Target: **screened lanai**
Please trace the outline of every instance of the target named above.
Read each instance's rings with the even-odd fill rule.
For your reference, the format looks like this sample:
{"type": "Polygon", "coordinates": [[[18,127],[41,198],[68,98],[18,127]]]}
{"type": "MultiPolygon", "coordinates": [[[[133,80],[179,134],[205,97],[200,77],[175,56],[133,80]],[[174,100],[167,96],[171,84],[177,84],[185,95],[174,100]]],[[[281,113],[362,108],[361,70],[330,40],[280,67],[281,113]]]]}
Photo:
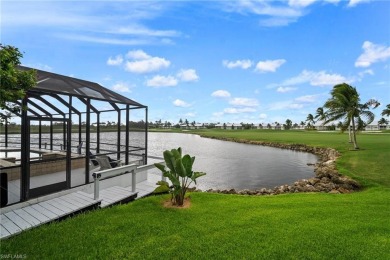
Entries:
{"type": "MultiPolygon", "coordinates": [[[[63,190],[87,184],[92,182],[92,173],[101,167],[96,159],[104,156],[122,166],[130,163],[147,164],[147,135],[148,107],[123,96],[96,83],[36,69],[37,75],[37,85],[27,92],[25,99],[15,102],[26,109],[11,113],[9,118],[10,111],[0,111],[3,118],[0,145],[1,197],[1,206],[5,206],[63,190]]],[[[30,70],[31,68],[19,66],[19,70],[30,70]]]]}

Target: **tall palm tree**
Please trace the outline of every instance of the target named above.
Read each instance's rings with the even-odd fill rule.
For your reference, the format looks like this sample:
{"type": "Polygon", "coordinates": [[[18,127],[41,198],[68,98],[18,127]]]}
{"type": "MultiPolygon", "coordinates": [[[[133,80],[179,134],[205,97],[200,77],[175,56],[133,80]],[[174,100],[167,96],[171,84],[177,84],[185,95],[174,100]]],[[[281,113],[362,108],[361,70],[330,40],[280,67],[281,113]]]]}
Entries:
{"type": "Polygon", "coordinates": [[[308,114],[307,119],[306,117],[306,122],[308,122],[308,126],[310,126],[314,125],[315,121],[315,119],[313,115],[312,114],[308,114]]]}
{"type": "Polygon", "coordinates": [[[379,102],[375,100],[371,99],[367,102],[363,104],[360,103],[360,99],[359,94],[355,88],[345,83],[339,85],[334,86],[331,92],[331,97],[325,103],[323,107],[327,109],[326,113],[328,116],[324,123],[338,120],[343,119],[342,131],[344,131],[352,125],[352,139],[355,149],[359,149],[356,139],[356,123],[360,120],[366,124],[370,124],[374,119],[375,115],[369,110],[371,106],[375,108],[379,106],[379,102]]]}
{"type": "Polygon", "coordinates": [[[316,111],[316,114],[314,118],[318,120],[316,121],[321,121],[325,120],[327,116],[325,112],[323,107],[318,107],[316,111]]]}
{"type": "Polygon", "coordinates": [[[386,108],[382,111],[381,115],[384,116],[388,116],[389,118],[390,114],[390,104],[387,104],[386,108]]]}

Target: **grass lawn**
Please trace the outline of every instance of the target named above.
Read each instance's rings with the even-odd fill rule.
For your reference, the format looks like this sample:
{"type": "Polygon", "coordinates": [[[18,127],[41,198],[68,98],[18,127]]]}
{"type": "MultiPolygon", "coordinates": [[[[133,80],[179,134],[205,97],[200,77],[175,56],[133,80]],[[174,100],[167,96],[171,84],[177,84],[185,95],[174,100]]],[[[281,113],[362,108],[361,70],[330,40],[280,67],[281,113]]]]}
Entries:
{"type": "Polygon", "coordinates": [[[21,254],[33,259],[186,259],[364,259],[390,259],[390,134],[360,134],[357,139],[362,150],[352,151],[346,134],[330,133],[280,131],[217,131],[205,130],[197,132],[203,135],[240,139],[259,140],[288,143],[304,143],[310,145],[336,148],[342,155],[337,164],[339,171],[364,183],[364,191],[350,194],[323,194],[319,193],[291,194],[272,196],[249,196],[197,193],[191,193],[191,207],[187,209],[168,209],[161,205],[169,196],[150,197],[129,204],[83,214],[65,221],[43,226],[1,242],[1,254],[21,254]]]}

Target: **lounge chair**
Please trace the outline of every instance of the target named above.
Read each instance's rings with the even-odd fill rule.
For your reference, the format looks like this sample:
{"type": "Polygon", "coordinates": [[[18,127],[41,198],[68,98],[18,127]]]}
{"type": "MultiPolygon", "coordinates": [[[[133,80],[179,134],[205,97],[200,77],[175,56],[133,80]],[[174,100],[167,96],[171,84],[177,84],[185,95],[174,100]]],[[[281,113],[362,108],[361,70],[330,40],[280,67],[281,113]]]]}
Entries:
{"type": "Polygon", "coordinates": [[[121,165],[121,160],[114,160],[109,157],[105,155],[98,155],[100,156],[96,156],[95,160],[97,161],[100,167],[100,170],[104,170],[114,168],[121,165]]]}

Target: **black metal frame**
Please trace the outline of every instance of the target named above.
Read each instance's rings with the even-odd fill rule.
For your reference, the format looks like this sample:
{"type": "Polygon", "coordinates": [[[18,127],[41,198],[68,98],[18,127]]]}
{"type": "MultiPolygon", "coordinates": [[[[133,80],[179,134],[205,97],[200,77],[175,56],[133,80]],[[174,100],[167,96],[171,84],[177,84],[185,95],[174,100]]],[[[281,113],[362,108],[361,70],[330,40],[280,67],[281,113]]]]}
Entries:
{"type": "MultiPolygon", "coordinates": [[[[53,150],[53,122],[58,121],[67,122],[63,130],[64,135],[63,138],[66,143],[66,187],[68,190],[71,186],[71,145],[72,123],[73,115],[78,116],[78,138],[79,144],[82,140],[82,114],[86,115],[85,136],[85,184],[89,183],[89,169],[91,141],[90,142],[91,124],[91,113],[96,113],[97,125],[96,132],[97,136],[96,149],[97,153],[101,152],[100,141],[100,116],[102,112],[116,112],[118,121],[117,136],[117,159],[120,159],[120,154],[125,153],[125,164],[129,164],[130,146],[130,139],[129,135],[130,129],[130,111],[134,109],[145,109],[145,144],[144,148],[139,148],[145,152],[144,159],[144,163],[147,163],[148,110],[148,107],[122,96],[95,83],[68,77],[44,71],[36,70],[38,75],[38,82],[37,86],[27,92],[26,96],[23,100],[15,102],[26,109],[22,109],[20,113],[9,111],[13,114],[21,118],[21,139],[20,143],[21,151],[21,201],[25,201],[40,193],[35,190],[31,190],[29,181],[30,175],[29,169],[30,165],[29,151],[30,149],[30,121],[39,121],[39,148],[42,148],[42,121],[50,122],[50,150],[53,150]],[[125,152],[121,151],[122,142],[120,137],[121,131],[121,112],[126,110],[125,123],[126,134],[125,139],[125,152]],[[112,109],[100,110],[91,104],[94,101],[104,101],[111,105],[112,109]],[[53,98],[66,107],[69,111],[63,111],[44,98],[47,96],[53,98]],[[85,105],[85,112],[80,111],[72,104],[75,97],[85,105]],[[99,96],[90,96],[84,93],[86,88],[90,88],[92,93],[103,93],[99,96]],[[56,112],[54,113],[50,112],[39,104],[39,102],[56,112]],[[55,86],[58,81],[62,82],[62,86],[55,86]],[[64,86],[68,89],[67,93],[63,91],[64,86]],[[68,101],[62,97],[67,95],[68,101]],[[52,81],[54,88],[50,88],[52,81]],[[40,101],[36,103],[33,99],[40,101]],[[125,106],[123,109],[119,106],[125,106]],[[76,85],[75,89],[71,88],[76,85]]],[[[0,113],[2,117],[6,118],[5,122],[4,141],[5,147],[9,147],[8,136],[8,121],[4,114],[0,113]]],[[[51,186],[55,190],[49,189],[50,192],[65,188],[59,184],[51,186]]],[[[25,70],[31,68],[21,67],[18,69],[25,70]]]]}

